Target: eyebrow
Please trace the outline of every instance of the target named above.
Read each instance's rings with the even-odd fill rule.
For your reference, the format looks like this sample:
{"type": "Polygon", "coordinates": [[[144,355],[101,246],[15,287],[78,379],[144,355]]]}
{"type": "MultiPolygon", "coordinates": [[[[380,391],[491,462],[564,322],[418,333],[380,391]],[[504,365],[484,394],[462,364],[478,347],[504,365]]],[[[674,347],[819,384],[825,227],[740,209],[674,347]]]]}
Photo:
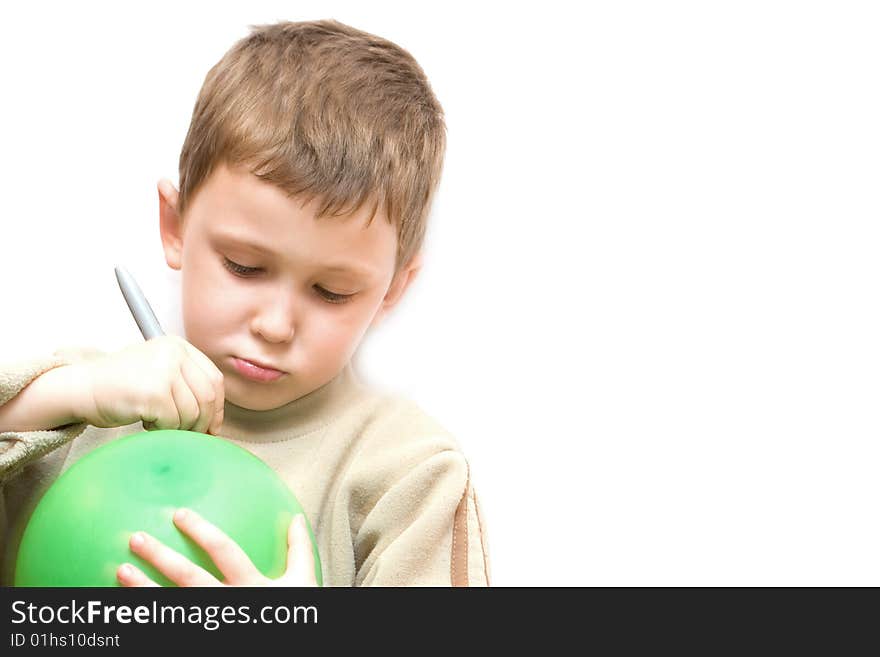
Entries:
{"type": "MultiPolygon", "coordinates": [[[[247,238],[224,232],[216,232],[216,237],[222,241],[232,243],[269,256],[277,257],[278,253],[268,247],[247,238]]],[[[333,263],[321,267],[322,270],[349,274],[369,278],[372,274],[372,270],[343,263],[333,263]]]]}

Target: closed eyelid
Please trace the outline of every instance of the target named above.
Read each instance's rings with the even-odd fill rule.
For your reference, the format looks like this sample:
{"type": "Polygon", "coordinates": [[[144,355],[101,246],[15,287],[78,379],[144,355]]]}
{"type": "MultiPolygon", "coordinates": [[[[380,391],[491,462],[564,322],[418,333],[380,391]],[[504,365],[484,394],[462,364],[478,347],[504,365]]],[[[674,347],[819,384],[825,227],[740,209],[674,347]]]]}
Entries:
{"type": "MultiPolygon", "coordinates": [[[[243,278],[253,278],[252,274],[263,270],[260,268],[241,265],[230,259],[224,256],[223,260],[224,267],[234,275],[243,278]]],[[[357,293],[346,294],[333,292],[317,284],[314,286],[320,296],[329,303],[337,305],[345,303],[351,300],[357,293]]]]}
{"type": "Polygon", "coordinates": [[[240,264],[224,256],[224,266],[231,271],[242,274],[258,271],[261,269],[257,267],[251,267],[240,264]]]}
{"type": "Polygon", "coordinates": [[[320,291],[319,293],[323,296],[329,301],[335,303],[344,303],[349,300],[355,296],[355,294],[341,294],[332,292],[320,286],[316,286],[320,291]]]}

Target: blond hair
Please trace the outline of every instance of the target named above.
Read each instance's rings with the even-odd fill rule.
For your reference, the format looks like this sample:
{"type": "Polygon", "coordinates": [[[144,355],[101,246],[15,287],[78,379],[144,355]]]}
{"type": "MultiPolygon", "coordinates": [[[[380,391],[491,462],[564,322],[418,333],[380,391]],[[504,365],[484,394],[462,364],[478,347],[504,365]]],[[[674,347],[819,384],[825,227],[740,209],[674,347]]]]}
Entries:
{"type": "Polygon", "coordinates": [[[197,190],[218,164],[243,165],[259,178],[284,190],[288,195],[319,200],[317,217],[347,215],[370,203],[370,222],[380,206],[398,233],[397,268],[407,263],[422,245],[432,198],[440,177],[445,149],[444,114],[421,67],[407,51],[384,39],[331,20],[250,26],[250,34],[236,43],[208,73],[198,97],[180,157],[178,212],[183,217],[197,190]]]}

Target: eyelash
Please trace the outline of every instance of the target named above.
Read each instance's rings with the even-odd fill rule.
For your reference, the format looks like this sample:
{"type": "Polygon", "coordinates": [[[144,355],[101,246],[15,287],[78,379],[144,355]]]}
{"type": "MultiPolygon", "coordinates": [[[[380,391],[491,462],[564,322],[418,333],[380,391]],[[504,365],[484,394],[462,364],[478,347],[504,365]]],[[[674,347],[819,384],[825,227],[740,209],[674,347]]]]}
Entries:
{"type": "MultiPolygon", "coordinates": [[[[224,267],[234,275],[243,278],[250,277],[250,274],[260,271],[260,268],[247,267],[237,264],[224,256],[224,267]]],[[[353,294],[347,295],[337,294],[316,285],[315,287],[321,297],[329,303],[336,304],[342,304],[347,302],[354,296],[353,294]]]]}

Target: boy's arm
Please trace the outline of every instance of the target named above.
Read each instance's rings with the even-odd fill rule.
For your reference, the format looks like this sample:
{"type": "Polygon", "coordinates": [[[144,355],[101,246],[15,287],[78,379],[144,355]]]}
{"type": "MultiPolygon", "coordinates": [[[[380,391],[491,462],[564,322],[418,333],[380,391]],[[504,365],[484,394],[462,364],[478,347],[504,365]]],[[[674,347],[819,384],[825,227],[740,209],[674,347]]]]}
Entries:
{"type": "Polygon", "coordinates": [[[0,482],[10,477],[25,465],[73,439],[84,431],[87,425],[76,418],[68,407],[74,391],[70,388],[75,385],[70,365],[101,353],[89,350],[58,350],[50,357],[37,358],[0,367],[0,482]]]}
{"type": "Polygon", "coordinates": [[[75,416],[72,391],[77,387],[75,367],[67,364],[56,366],[50,364],[54,361],[43,361],[36,368],[41,369],[43,363],[49,362],[51,368],[28,381],[36,363],[25,364],[25,373],[14,367],[0,373],[0,434],[13,431],[24,432],[43,431],[81,422],[84,420],[75,416]],[[27,381],[21,388],[20,381],[27,381]],[[7,402],[3,400],[13,394],[7,402]]]}
{"type": "Polygon", "coordinates": [[[432,454],[400,476],[390,473],[389,486],[364,518],[355,537],[355,556],[361,565],[356,576],[356,586],[488,586],[490,574],[485,522],[471,482],[468,464],[461,452],[449,449],[432,454]]]}

